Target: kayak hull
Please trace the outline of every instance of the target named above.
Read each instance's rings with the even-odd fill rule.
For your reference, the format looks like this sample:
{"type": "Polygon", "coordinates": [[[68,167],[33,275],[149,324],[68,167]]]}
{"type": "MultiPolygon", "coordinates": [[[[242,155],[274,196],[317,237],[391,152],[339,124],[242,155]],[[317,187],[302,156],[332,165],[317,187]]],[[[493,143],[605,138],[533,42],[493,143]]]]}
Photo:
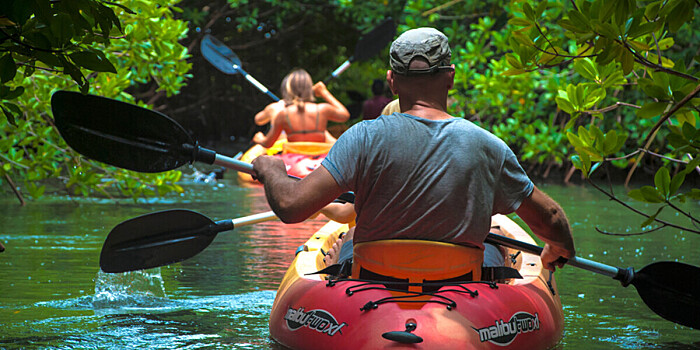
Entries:
{"type": "MultiPolygon", "coordinates": [[[[523,279],[505,279],[504,283],[484,282],[470,282],[445,286],[430,294],[428,299],[417,303],[397,302],[402,293],[390,292],[381,284],[351,280],[327,281],[325,275],[304,275],[323,268],[321,250],[327,251],[340,233],[348,227],[331,221],[315,234],[296,257],[280,285],[270,316],[270,332],[274,340],[291,349],[317,349],[321,347],[336,349],[395,349],[399,348],[422,349],[500,349],[506,346],[510,349],[546,349],[555,346],[560,340],[563,330],[563,313],[555,282],[542,267],[539,257],[519,253],[509,264],[518,269],[523,279]]],[[[493,218],[507,236],[534,244],[531,237],[506,217],[499,215],[493,218]]],[[[506,254],[516,255],[518,251],[510,250],[506,254]]]]}

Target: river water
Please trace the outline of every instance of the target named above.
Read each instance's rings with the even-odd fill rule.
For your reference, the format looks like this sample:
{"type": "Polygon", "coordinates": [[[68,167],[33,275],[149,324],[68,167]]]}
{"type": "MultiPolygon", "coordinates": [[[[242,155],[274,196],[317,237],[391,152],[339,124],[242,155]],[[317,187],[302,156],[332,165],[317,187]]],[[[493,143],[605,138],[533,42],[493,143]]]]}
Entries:
{"type": "MultiPolygon", "coordinates": [[[[269,210],[261,188],[239,187],[234,178],[212,183],[186,182],[184,195],[149,201],[83,199],[52,195],[21,208],[10,194],[0,195],[0,240],[7,250],[0,254],[0,349],[111,349],[115,348],[186,349],[275,349],[279,347],[269,338],[268,318],[278,285],[298,246],[304,243],[313,231],[325,223],[320,218],[291,226],[272,221],[220,233],[205,251],[183,262],[160,268],[123,274],[106,274],[99,271],[99,253],[107,233],[120,222],[153,211],[184,208],[196,211],[216,220],[235,218],[269,210]]],[[[648,309],[633,287],[623,288],[618,281],[569,266],[556,273],[565,313],[565,334],[557,349],[700,349],[700,332],[664,320],[648,309]]],[[[596,227],[609,232],[637,232],[642,220],[588,187],[541,184],[541,188],[562,204],[572,223],[579,256],[614,266],[641,268],[655,261],[671,260],[700,266],[700,236],[668,228],[642,236],[618,237],[596,233],[596,227]]],[[[684,209],[698,216],[700,203],[686,203],[684,209]]],[[[653,207],[635,206],[653,213],[653,207]]],[[[672,216],[668,220],[683,222],[681,218],[672,216]]]]}

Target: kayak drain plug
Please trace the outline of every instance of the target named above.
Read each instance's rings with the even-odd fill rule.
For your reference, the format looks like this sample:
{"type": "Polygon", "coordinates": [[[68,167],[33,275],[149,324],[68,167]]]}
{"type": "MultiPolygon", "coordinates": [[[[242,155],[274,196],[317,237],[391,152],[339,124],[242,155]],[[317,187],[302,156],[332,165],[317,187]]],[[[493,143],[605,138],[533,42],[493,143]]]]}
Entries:
{"type": "Polygon", "coordinates": [[[401,343],[411,344],[416,343],[420,343],[424,340],[421,337],[411,333],[418,327],[414,319],[408,319],[405,326],[406,327],[405,331],[394,331],[383,333],[382,336],[383,338],[401,343]]]}

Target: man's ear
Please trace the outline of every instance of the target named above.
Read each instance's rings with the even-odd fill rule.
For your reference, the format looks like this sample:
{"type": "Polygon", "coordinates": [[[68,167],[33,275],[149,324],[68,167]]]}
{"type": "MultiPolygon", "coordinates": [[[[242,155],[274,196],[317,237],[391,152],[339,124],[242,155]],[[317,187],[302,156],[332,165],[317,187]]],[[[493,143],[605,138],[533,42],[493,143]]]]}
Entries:
{"type": "Polygon", "coordinates": [[[449,79],[448,90],[449,90],[453,89],[454,85],[455,71],[456,73],[455,65],[451,63],[451,67],[454,68],[450,71],[449,72],[449,79]]]}
{"type": "Polygon", "coordinates": [[[394,84],[394,78],[393,73],[391,70],[387,70],[387,74],[386,79],[389,87],[393,95],[397,95],[397,92],[395,91],[394,84]]]}

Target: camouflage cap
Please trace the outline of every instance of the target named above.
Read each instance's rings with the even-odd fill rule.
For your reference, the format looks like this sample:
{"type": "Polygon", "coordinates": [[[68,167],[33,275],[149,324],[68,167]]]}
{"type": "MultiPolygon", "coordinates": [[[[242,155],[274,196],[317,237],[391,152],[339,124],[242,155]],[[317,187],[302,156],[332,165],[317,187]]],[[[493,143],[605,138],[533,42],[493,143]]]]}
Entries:
{"type": "Polygon", "coordinates": [[[448,38],[441,32],[433,28],[428,28],[427,27],[408,30],[400,35],[392,44],[390,50],[390,65],[393,72],[403,75],[410,75],[434,73],[442,69],[450,69],[451,50],[448,44],[448,38]],[[424,69],[409,69],[411,61],[417,57],[421,57],[427,61],[429,67],[424,69]]]}

